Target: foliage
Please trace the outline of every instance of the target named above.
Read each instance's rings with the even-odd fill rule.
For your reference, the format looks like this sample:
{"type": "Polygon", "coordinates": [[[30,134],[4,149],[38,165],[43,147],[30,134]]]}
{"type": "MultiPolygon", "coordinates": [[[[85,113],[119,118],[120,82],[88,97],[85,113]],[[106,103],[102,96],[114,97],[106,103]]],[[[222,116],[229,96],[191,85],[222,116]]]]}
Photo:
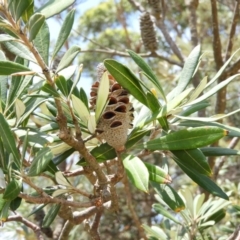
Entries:
{"type": "MultiPolygon", "coordinates": [[[[55,239],[68,239],[79,224],[94,239],[100,239],[101,234],[98,230],[103,218],[110,219],[117,213],[122,206],[127,205],[138,232],[137,239],[146,239],[146,232],[150,239],[195,239],[209,235],[208,229],[219,223],[226,215],[226,207],[231,205],[229,199],[233,198],[232,212],[239,217],[239,203],[236,199],[237,192],[217,184],[216,180],[219,170],[215,171],[207,156],[239,156],[239,152],[225,146],[214,147],[217,141],[239,138],[239,129],[217,121],[237,113],[240,109],[207,117],[198,113],[209,105],[210,98],[225,89],[227,85],[239,79],[239,73],[225,74],[235,56],[240,55],[238,50],[222,64],[208,81],[205,76],[197,83],[196,76],[206,75],[201,70],[201,65],[204,58],[200,45],[195,45],[185,61],[173,45],[172,50],[178,58],[177,62],[173,59],[168,61],[182,67],[176,86],[167,93],[154,70],[155,68],[134,51],[128,49],[128,56],[141,71],[141,78],[137,75],[125,64],[113,59],[105,59],[103,63],[106,69],[99,78],[99,83],[91,88],[98,88],[89,99],[85,91],[79,87],[83,65],[75,66],[73,62],[81,51],[80,47],[75,45],[69,48],[63,56],[55,70],[50,68],[68,39],[74,24],[75,10],[70,10],[66,16],[52,51],[50,51],[50,30],[46,20],[70,6],[74,1],[51,1],[35,11],[33,1],[2,1],[0,7],[1,14],[0,25],[4,32],[0,39],[3,49],[15,55],[14,59],[8,59],[2,50],[0,54],[0,215],[3,223],[17,221],[33,230],[37,239],[43,239],[43,232],[49,237],[56,235],[55,239]],[[106,107],[112,99],[109,92],[114,87],[110,84],[114,78],[117,83],[117,93],[123,92],[122,102],[128,104],[128,92],[134,108],[133,128],[129,131],[125,145],[121,148],[114,148],[107,139],[105,143],[100,141],[101,132],[98,126],[106,111],[106,107]],[[134,208],[132,191],[137,189],[152,196],[154,191],[157,202],[151,206],[156,214],[153,226],[139,220],[134,208]],[[185,185],[179,191],[171,176],[172,163],[181,168],[183,173],[196,183],[204,193],[193,195],[185,185]],[[35,208],[28,215],[19,209],[25,205],[35,204],[35,208]],[[72,167],[65,171],[62,167],[69,159],[73,159],[72,167]],[[59,232],[56,226],[57,216],[64,220],[59,232]],[[96,103],[91,103],[95,96],[96,103]],[[47,213],[42,212],[47,208],[47,213]]],[[[87,12],[81,24],[85,24],[95,16],[93,11],[100,11],[91,26],[92,34],[102,31],[106,26],[97,24],[98,16],[108,26],[113,27],[114,19],[110,8],[109,22],[105,18],[106,10],[112,2],[108,1],[87,12]]],[[[130,13],[131,8],[120,1],[120,5],[130,13]]],[[[185,22],[179,22],[181,28],[186,28],[185,22]]],[[[149,56],[160,56],[151,52],[149,56]]],[[[126,108],[120,108],[125,114],[126,108]]],[[[121,42],[123,47],[128,45],[121,42]]],[[[127,219],[125,226],[130,223],[127,219]]]]}

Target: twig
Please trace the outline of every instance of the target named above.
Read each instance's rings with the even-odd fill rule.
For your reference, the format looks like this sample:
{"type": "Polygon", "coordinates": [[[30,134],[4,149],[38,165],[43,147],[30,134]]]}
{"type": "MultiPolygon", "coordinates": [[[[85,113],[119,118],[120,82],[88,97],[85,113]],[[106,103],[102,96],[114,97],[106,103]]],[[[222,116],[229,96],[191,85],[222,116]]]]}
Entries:
{"type": "Polygon", "coordinates": [[[100,236],[98,230],[100,222],[101,217],[103,212],[103,208],[101,208],[95,215],[94,220],[88,232],[89,232],[90,235],[93,240],[100,240],[100,236]]]}
{"type": "Polygon", "coordinates": [[[169,45],[175,55],[176,55],[182,64],[184,61],[184,59],[179,49],[176,44],[173,40],[166,28],[163,20],[161,19],[160,19],[155,22],[157,27],[159,28],[164,36],[165,39],[169,45]]]}
{"type": "Polygon", "coordinates": [[[50,197],[38,197],[40,196],[34,197],[27,194],[20,193],[18,196],[21,198],[25,199],[28,202],[40,204],[53,203],[61,204],[74,207],[77,208],[82,208],[89,207],[95,205],[91,202],[81,202],[83,203],[78,202],[70,201],[59,198],[53,198],[49,196],[50,197]]]}
{"type": "Polygon", "coordinates": [[[147,238],[143,229],[141,225],[142,225],[141,221],[140,221],[138,216],[134,208],[132,201],[132,196],[129,183],[125,172],[123,179],[123,182],[125,187],[125,191],[127,200],[127,204],[132,217],[136,227],[137,227],[139,233],[139,237],[142,239],[147,240],[147,238]]]}
{"type": "Polygon", "coordinates": [[[129,3],[136,9],[141,12],[144,12],[146,10],[140,5],[141,4],[133,0],[128,0],[129,3]]]}
{"type": "MultiPolygon", "coordinates": [[[[218,176],[220,170],[224,164],[224,163],[227,158],[227,156],[222,156],[220,159],[220,160],[217,166],[215,166],[214,173],[214,180],[216,180],[218,176]]],[[[238,137],[234,137],[231,141],[228,147],[229,149],[233,149],[238,143],[240,139],[238,137]]]]}
{"type": "Polygon", "coordinates": [[[236,229],[227,240],[240,240],[240,224],[236,229]]]}
{"type": "Polygon", "coordinates": [[[231,26],[228,42],[227,47],[225,58],[225,61],[227,61],[227,60],[230,56],[232,51],[233,45],[233,38],[235,34],[237,24],[239,20],[239,7],[240,1],[238,0],[235,3],[234,13],[231,26]]]}
{"type": "Polygon", "coordinates": [[[32,229],[36,235],[37,239],[40,240],[44,240],[44,237],[41,231],[41,228],[37,225],[33,223],[19,215],[15,215],[17,216],[9,216],[6,221],[6,222],[15,221],[23,223],[24,225],[32,229]]]}
{"type": "Polygon", "coordinates": [[[65,240],[69,238],[69,234],[71,230],[72,230],[75,225],[71,222],[69,221],[70,220],[66,221],[60,234],[58,238],[58,240],[65,240]]]}

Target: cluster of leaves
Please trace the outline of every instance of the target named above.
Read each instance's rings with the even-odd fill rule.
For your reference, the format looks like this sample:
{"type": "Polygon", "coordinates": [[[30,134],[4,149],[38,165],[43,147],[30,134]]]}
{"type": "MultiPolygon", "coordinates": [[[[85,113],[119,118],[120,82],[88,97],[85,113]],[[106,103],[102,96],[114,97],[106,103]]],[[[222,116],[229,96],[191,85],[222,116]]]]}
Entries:
{"type": "MultiPolygon", "coordinates": [[[[68,13],[63,23],[51,56],[49,52],[50,32],[45,19],[61,11],[72,4],[72,1],[50,1],[34,14],[32,1],[16,1],[0,5],[0,10],[3,15],[0,20],[0,25],[5,33],[1,35],[0,42],[17,57],[12,61],[7,60],[3,52],[0,52],[0,185],[1,190],[0,201],[1,222],[8,221],[10,212],[18,209],[24,199],[34,203],[38,203],[37,198],[45,197],[46,201],[36,209],[34,213],[47,205],[51,201],[52,205],[43,222],[43,227],[50,226],[59,212],[63,202],[70,194],[82,195],[81,191],[69,181],[59,169],[58,165],[64,161],[77,150],[83,155],[77,166],[84,171],[84,166],[94,167],[89,160],[89,156],[95,159],[99,167],[102,162],[118,158],[118,153],[106,143],[102,144],[97,141],[95,134],[96,125],[106,105],[109,86],[108,74],[103,75],[99,88],[95,112],[90,110],[88,97],[84,90],[77,87],[81,76],[82,66],[71,65],[73,61],[81,50],[78,46],[72,46],[63,56],[55,71],[51,71],[50,67],[71,32],[74,20],[74,9],[68,13]],[[60,136],[65,128],[69,135],[79,137],[79,142],[84,142],[84,147],[89,149],[91,155],[85,155],[69,143],[65,138],[60,136]],[[36,176],[44,176],[52,179],[52,185],[49,189],[34,185],[31,179],[36,176]],[[23,188],[23,181],[35,191],[28,195],[23,188]],[[66,125],[60,121],[63,114],[67,120],[66,125]],[[37,70],[40,66],[41,72],[37,70]]],[[[228,203],[228,195],[211,179],[212,171],[205,157],[211,156],[238,155],[238,151],[225,148],[206,147],[227,135],[231,137],[240,137],[239,129],[215,122],[240,110],[223,115],[218,115],[204,118],[194,117],[196,112],[207,107],[209,98],[237,78],[240,74],[233,75],[220,83],[213,85],[228,65],[234,55],[229,59],[209,82],[205,76],[196,88],[191,87],[191,82],[201,61],[201,48],[197,45],[186,60],[179,77],[177,86],[166,95],[156,76],[149,65],[138,55],[129,49],[128,53],[155,89],[149,89],[147,84],[140,79],[126,66],[112,59],[107,59],[103,62],[107,70],[123,88],[127,89],[133,97],[133,102],[137,110],[133,129],[130,133],[126,145],[126,151],[121,156],[125,170],[133,185],[141,191],[149,192],[149,182],[157,192],[159,201],[167,205],[171,210],[182,213],[182,218],[189,220],[194,219],[194,228],[184,226],[183,237],[186,232],[192,234],[196,228],[201,231],[221,220],[223,216],[223,209],[228,203]],[[179,167],[197,184],[210,193],[221,198],[220,200],[210,200],[204,203],[204,195],[199,195],[190,203],[189,195],[184,197],[168,184],[172,181],[166,168],[142,160],[139,152],[144,149],[142,156],[156,152],[163,153],[174,160],[179,167]],[[183,209],[193,209],[190,213],[183,209]],[[221,212],[221,217],[214,215],[221,212]]],[[[169,232],[163,233],[160,229],[144,227],[151,237],[167,239],[169,232]]],[[[159,204],[152,206],[157,212],[178,224],[183,225],[159,204]]]]}

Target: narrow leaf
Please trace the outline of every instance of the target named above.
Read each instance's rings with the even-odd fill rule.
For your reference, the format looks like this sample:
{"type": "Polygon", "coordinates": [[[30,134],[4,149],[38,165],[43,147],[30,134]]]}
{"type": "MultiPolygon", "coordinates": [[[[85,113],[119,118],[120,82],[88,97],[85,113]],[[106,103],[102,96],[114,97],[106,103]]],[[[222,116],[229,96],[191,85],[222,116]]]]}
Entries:
{"type": "Polygon", "coordinates": [[[66,9],[70,6],[76,1],[74,0],[49,0],[49,1],[42,6],[42,7],[37,10],[37,12],[41,12],[41,14],[45,15],[46,19],[47,18],[51,17],[61,12],[66,9]]]}
{"type": "Polygon", "coordinates": [[[166,218],[171,220],[178,224],[182,225],[182,223],[178,221],[177,220],[174,216],[173,218],[173,215],[161,205],[159,204],[153,204],[153,206],[152,206],[155,211],[160,214],[166,217],[166,218]]]}
{"type": "Polygon", "coordinates": [[[108,59],[104,61],[104,64],[107,69],[109,72],[123,88],[127,89],[135,98],[145,105],[148,106],[147,99],[145,94],[140,84],[140,80],[124,65],[121,64],[114,60],[108,59]]]}
{"type": "Polygon", "coordinates": [[[126,155],[123,160],[123,164],[127,172],[128,177],[129,177],[136,188],[145,192],[148,192],[149,174],[148,170],[143,162],[137,157],[130,155],[126,155]]]}
{"type": "Polygon", "coordinates": [[[37,35],[33,41],[33,42],[39,53],[43,59],[46,65],[48,65],[49,52],[49,48],[50,38],[49,28],[46,22],[45,20],[37,35]]]}
{"type": "Polygon", "coordinates": [[[206,158],[202,152],[198,149],[192,149],[188,150],[180,150],[170,151],[181,161],[182,165],[188,166],[194,169],[195,169],[195,171],[201,174],[203,174],[207,176],[211,176],[212,175],[212,171],[208,163],[206,158]]]}
{"type": "Polygon", "coordinates": [[[71,187],[70,183],[69,183],[65,177],[63,175],[61,171],[59,171],[55,173],[55,178],[58,184],[65,186],[70,186],[71,187]]]}
{"type": "Polygon", "coordinates": [[[45,216],[43,220],[42,227],[45,228],[50,226],[56,217],[60,209],[61,205],[62,204],[53,204],[45,216]]]}
{"type": "Polygon", "coordinates": [[[165,101],[166,101],[165,93],[164,92],[159,82],[159,81],[149,65],[145,62],[142,57],[138,55],[134,52],[130,50],[127,50],[127,51],[131,57],[135,62],[144,72],[148,78],[155,86],[160,92],[165,101]]]}
{"type": "Polygon", "coordinates": [[[236,74],[230,77],[213,87],[206,93],[201,96],[190,103],[186,104],[188,105],[198,103],[203,101],[207,99],[217,92],[221,89],[227,85],[233,80],[237,77],[239,77],[240,75],[240,74],[236,74]]]}
{"type": "Polygon", "coordinates": [[[171,183],[172,179],[171,178],[166,171],[159,167],[155,165],[148,163],[144,162],[146,163],[144,163],[148,170],[149,174],[149,180],[157,183],[164,184],[171,183]]]}
{"type": "MultiPolygon", "coordinates": [[[[71,96],[74,110],[83,122],[86,124],[88,123],[90,116],[89,110],[88,109],[82,101],[74,95],[71,96]]],[[[95,117],[94,120],[95,122],[95,117]]]]}
{"type": "Polygon", "coordinates": [[[72,47],[67,50],[67,51],[61,59],[61,60],[57,68],[56,72],[58,72],[65,68],[69,66],[81,50],[80,47],[76,46],[72,46],[72,47]]]}
{"type": "Polygon", "coordinates": [[[176,132],[171,133],[165,136],[161,137],[157,139],[151,140],[143,144],[137,145],[137,148],[141,148],[143,147],[150,150],[176,150],[189,149],[193,149],[205,146],[214,142],[227,135],[227,131],[223,129],[216,127],[196,127],[198,128],[193,128],[180,130],[176,132]]]}
{"type": "Polygon", "coordinates": [[[45,16],[39,13],[34,13],[36,14],[32,15],[29,21],[29,40],[32,41],[34,40],[41,28],[45,21],[45,16]]]}
{"type": "Polygon", "coordinates": [[[67,39],[72,29],[72,28],[74,21],[75,10],[73,8],[67,15],[64,21],[60,30],[60,32],[57,40],[54,49],[52,56],[52,59],[54,59],[57,54],[67,39]]]}
{"type": "Polygon", "coordinates": [[[30,71],[30,69],[20,64],[8,61],[0,61],[0,75],[10,75],[14,73],[29,71],[30,71]]]}
{"type": "Polygon", "coordinates": [[[190,82],[197,66],[198,64],[201,52],[201,48],[200,45],[197,45],[192,51],[186,60],[183,68],[180,75],[178,83],[176,87],[173,91],[168,94],[167,99],[170,100],[176,96],[177,96],[182,92],[183,92],[190,82]]]}
{"type": "Polygon", "coordinates": [[[51,148],[46,147],[38,151],[31,164],[28,174],[30,176],[36,176],[43,172],[46,168],[49,163],[53,157],[53,155],[50,149],[51,148]]]}
{"type": "Polygon", "coordinates": [[[109,90],[109,81],[108,74],[109,73],[105,72],[102,77],[99,84],[97,97],[96,104],[95,115],[96,121],[97,123],[100,117],[101,117],[102,113],[104,110],[106,106],[108,98],[109,90]]]}
{"type": "Polygon", "coordinates": [[[10,201],[16,198],[20,192],[22,187],[22,181],[14,179],[13,179],[7,186],[5,191],[3,195],[3,198],[6,200],[10,201]]]}
{"type": "Polygon", "coordinates": [[[12,154],[14,159],[14,163],[16,164],[17,169],[20,169],[21,164],[20,163],[20,158],[18,150],[17,150],[14,136],[5,118],[2,114],[1,112],[0,115],[0,135],[2,139],[3,145],[6,150],[9,154],[12,154]]]}
{"type": "Polygon", "coordinates": [[[218,196],[221,198],[228,200],[228,196],[223,192],[221,188],[214,183],[210,178],[204,175],[199,173],[193,169],[188,166],[184,165],[181,160],[180,161],[177,157],[173,157],[173,159],[188,176],[195,182],[204,189],[216,196],[218,196]]]}
{"type": "Polygon", "coordinates": [[[56,97],[60,97],[60,95],[57,91],[57,90],[52,87],[54,86],[49,85],[51,84],[46,83],[42,86],[41,90],[45,92],[50,94],[52,96],[56,97]]]}
{"type": "Polygon", "coordinates": [[[23,1],[19,0],[21,1],[16,1],[15,6],[16,4],[15,9],[16,9],[15,12],[16,21],[20,20],[19,19],[22,15],[28,8],[33,2],[33,0],[25,0],[23,1]]]}
{"type": "Polygon", "coordinates": [[[68,96],[68,88],[66,79],[62,76],[57,76],[55,80],[55,82],[58,88],[65,97],[68,96]]]}
{"type": "Polygon", "coordinates": [[[160,196],[163,200],[172,210],[176,212],[180,212],[181,210],[185,209],[185,205],[182,199],[176,191],[169,185],[160,185],[156,183],[151,183],[153,186],[155,190],[160,196]]]}
{"type": "Polygon", "coordinates": [[[36,63],[36,59],[35,58],[28,48],[26,46],[19,42],[14,41],[10,41],[8,42],[4,42],[4,45],[9,51],[17,56],[22,57],[20,58],[26,59],[32,62],[36,63]]]}
{"type": "Polygon", "coordinates": [[[207,156],[223,156],[236,155],[240,155],[240,150],[231,149],[227,148],[215,147],[205,147],[207,148],[202,148],[200,149],[206,157],[207,156]]]}
{"type": "MultiPolygon", "coordinates": [[[[144,224],[142,225],[143,229],[148,233],[146,234],[150,236],[150,237],[154,237],[154,239],[155,240],[155,238],[161,240],[168,240],[169,238],[166,234],[161,228],[153,226],[151,227],[147,226],[149,225],[144,224]]],[[[150,238],[148,239],[151,240],[150,238]]]]}

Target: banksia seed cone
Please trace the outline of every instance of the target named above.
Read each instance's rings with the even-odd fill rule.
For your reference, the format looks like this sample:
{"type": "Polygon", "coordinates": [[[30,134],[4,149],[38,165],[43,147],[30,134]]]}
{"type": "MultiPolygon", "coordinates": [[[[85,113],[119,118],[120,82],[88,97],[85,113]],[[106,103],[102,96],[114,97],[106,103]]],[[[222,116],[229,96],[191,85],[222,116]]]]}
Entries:
{"type": "Polygon", "coordinates": [[[151,8],[152,15],[158,19],[160,18],[162,10],[161,1],[162,0],[148,0],[148,3],[151,8]]]}
{"type": "Polygon", "coordinates": [[[141,15],[140,20],[140,24],[141,36],[143,44],[146,50],[148,50],[152,52],[156,51],[158,46],[154,26],[153,20],[152,22],[149,12],[145,12],[141,15]]]}
{"type": "MultiPolygon", "coordinates": [[[[131,123],[134,117],[133,112],[134,110],[131,103],[129,102],[129,98],[128,91],[122,88],[120,84],[118,84],[112,76],[108,75],[110,83],[109,92],[107,92],[109,101],[104,111],[97,124],[97,128],[96,132],[99,133],[98,138],[100,140],[105,140],[109,145],[113,147],[118,151],[122,151],[126,148],[124,146],[126,142],[127,138],[128,129],[133,127],[131,123]]],[[[90,103],[92,108],[95,109],[96,101],[97,100],[99,83],[103,74],[106,70],[103,64],[99,64],[97,68],[98,72],[98,77],[99,81],[98,81],[93,84],[91,89],[90,96],[91,96],[90,103]]]]}

